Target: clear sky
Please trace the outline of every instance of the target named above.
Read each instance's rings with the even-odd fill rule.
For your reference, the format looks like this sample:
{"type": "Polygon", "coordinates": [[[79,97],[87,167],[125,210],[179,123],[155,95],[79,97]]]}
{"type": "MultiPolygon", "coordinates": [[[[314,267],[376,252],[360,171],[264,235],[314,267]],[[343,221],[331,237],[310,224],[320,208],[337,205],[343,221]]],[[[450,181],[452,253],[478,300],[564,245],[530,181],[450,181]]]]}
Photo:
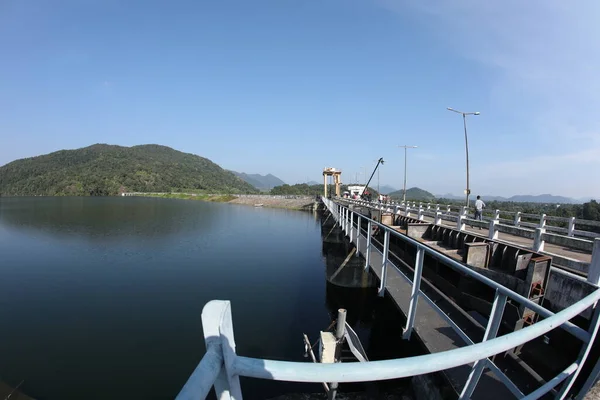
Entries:
{"type": "Polygon", "coordinates": [[[128,145],[155,143],[207,157],[225,168],[250,173],[272,173],[289,183],[320,179],[323,167],[341,168],[344,183],[372,169],[380,156],[387,160],[381,171],[381,182],[401,188],[405,153],[396,146],[405,144],[420,146],[409,153],[408,184],[439,194],[461,194],[465,187],[465,143],[461,116],[445,110],[449,107],[482,113],[468,119],[472,192],[501,195],[549,193],[574,197],[600,196],[600,30],[597,19],[600,14],[600,2],[518,1],[274,0],[230,1],[4,0],[0,4],[0,165],[20,158],[100,143],[128,145]]]}

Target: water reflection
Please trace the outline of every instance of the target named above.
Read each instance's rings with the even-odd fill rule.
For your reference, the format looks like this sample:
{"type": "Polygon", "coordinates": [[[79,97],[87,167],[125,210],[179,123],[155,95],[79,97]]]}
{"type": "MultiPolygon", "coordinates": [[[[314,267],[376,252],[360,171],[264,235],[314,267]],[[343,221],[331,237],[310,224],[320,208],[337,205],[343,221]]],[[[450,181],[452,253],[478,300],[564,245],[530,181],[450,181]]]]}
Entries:
{"type": "Polygon", "coordinates": [[[225,212],[222,208],[211,207],[210,212],[206,212],[207,203],[170,199],[146,198],[133,197],[121,198],[108,197],[100,198],[66,197],[53,197],[43,198],[25,197],[23,198],[0,198],[0,226],[5,225],[18,230],[29,231],[56,236],[84,237],[89,239],[114,241],[124,237],[159,237],[188,232],[198,232],[210,230],[217,214],[225,212]]]}
{"type": "MultiPolygon", "coordinates": [[[[320,225],[312,214],[234,205],[161,199],[126,198],[1,198],[0,208],[0,320],[5,328],[0,331],[0,378],[15,384],[24,379],[23,391],[36,399],[89,399],[174,398],[202,357],[204,348],[200,317],[203,305],[214,298],[231,300],[238,354],[268,358],[303,361],[302,333],[307,331],[313,337],[330,322],[325,300],[324,262],[321,254],[320,225]]],[[[244,399],[265,399],[299,388],[320,391],[318,384],[301,386],[253,379],[244,388],[244,399]]]]}

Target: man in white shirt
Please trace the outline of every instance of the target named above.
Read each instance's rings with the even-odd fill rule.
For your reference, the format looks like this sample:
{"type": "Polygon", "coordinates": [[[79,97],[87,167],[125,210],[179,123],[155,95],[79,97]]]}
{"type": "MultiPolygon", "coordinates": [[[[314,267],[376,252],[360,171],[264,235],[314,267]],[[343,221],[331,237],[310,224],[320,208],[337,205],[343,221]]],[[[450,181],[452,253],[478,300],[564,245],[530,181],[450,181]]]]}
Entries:
{"type": "Polygon", "coordinates": [[[485,203],[482,201],[480,196],[478,195],[476,199],[475,206],[475,212],[474,219],[482,221],[482,213],[484,206],[485,208],[485,203]]]}

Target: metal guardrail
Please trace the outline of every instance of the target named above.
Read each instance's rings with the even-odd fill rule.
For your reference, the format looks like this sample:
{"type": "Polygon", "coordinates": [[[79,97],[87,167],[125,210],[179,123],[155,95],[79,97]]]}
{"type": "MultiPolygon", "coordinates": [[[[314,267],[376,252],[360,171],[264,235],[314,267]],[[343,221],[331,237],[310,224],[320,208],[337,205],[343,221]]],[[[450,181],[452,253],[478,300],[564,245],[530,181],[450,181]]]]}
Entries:
{"type": "MultiPolygon", "coordinates": [[[[600,237],[600,233],[587,231],[584,229],[577,230],[575,227],[580,225],[590,227],[600,227],[600,221],[595,221],[587,219],[582,219],[574,217],[560,217],[552,215],[540,214],[531,214],[518,211],[483,210],[483,218],[489,220],[492,216],[496,218],[498,214],[513,216],[512,222],[516,226],[521,226],[542,227],[544,224],[548,230],[553,230],[565,232],[569,236],[600,237]],[[567,228],[560,227],[546,224],[549,221],[558,222],[566,224],[567,228]],[[522,221],[522,217],[531,220],[540,222],[536,223],[522,221]]],[[[448,205],[444,207],[446,212],[457,215],[463,212],[464,206],[458,206],[448,205]]],[[[441,209],[439,204],[428,203],[424,205],[421,201],[417,207],[417,202],[412,202],[412,209],[423,208],[431,209],[434,205],[436,209],[441,209]]],[[[404,207],[404,202],[391,204],[395,205],[399,205],[404,207]]],[[[409,208],[411,202],[405,203],[409,208]]]]}
{"type": "MultiPolygon", "coordinates": [[[[514,217],[507,221],[511,221],[514,226],[545,227],[549,230],[565,233],[569,236],[579,236],[593,238],[600,237],[600,233],[587,231],[583,229],[576,230],[576,226],[580,225],[590,227],[600,227],[600,221],[580,219],[573,217],[567,217],[549,216],[545,214],[534,214],[511,211],[493,210],[483,210],[483,220],[498,219],[499,214],[514,217]],[[548,221],[558,222],[566,224],[567,228],[547,224],[548,221]],[[538,221],[538,223],[522,221],[523,217],[534,221],[538,221]]],[[[396,202],[386,203],[389,205],[405,208],[405,206],[414,210],[421,208],[428,210],[440,211],[444,214],[457,216],[463,213],[465,206],[443,205],[430,203],[414,202],[407,201],[406,204],[403,202],[396,202]]],[[[372,200],[371,204],[379,204],[372,200]]]]}
{"type": "MultiPolygon", "coordinates": [[[[442,221],[449,221],[455,224],[457,230],[464,231],[467,225],[488,229],[488,239],[498,240],[498,233],[502,232],[533,240],[531,247],[534,251],[553,256],[553,264],[586,274],[596,280],[591,281],[595,284],[600,283],[600,237],[596,237],[592,240],[554,233],[567,233],[567,229],[546,225],[546,219],[541,219],[539,224],[516,222],[507,224],[505,219],[498,218],[502,211],[496,210],[493,218],[487,218],[481,221],[470,218],[467,213],[467,208],[463,207],[460,213],[450,213],[424,208],[412,209],[402,204],[382,204],[360,200],[342,199],[346,202],[374,209],[393,213],[397,215],[401,214],[409,216],[414,213],[417,219],[422,220],[426,217],[432,218],[434,224],[441,225],[442,221]],[[558,245],[578,251],[583,251],[593,255],[591,263],[555,254],[544,250],[545,242],[558,245]],[[597,273],[589,273],[597,270],[597,273]]],[[[577,235],[591,237],[599,234],[587,232],[583,235],[579,235],[580,231],[573,230],[577,235]]]]}
{"type": "MultiPolygon", "coordinates": [[[[201,315],[207,351],[176,399],[204,399],[213,386],[219,399],[243,399],[239,378],[241,376],[282,381],[303,382],[361,382],[393,379],[431,373],[467,364],[474,363],[472,370],[461,394],[462,399],[470,398],[485,367],[490,368],[517,398],[536,399],[560,385],[556,393],[556,398],[562,399],[567,395],[587,358],[598,331],[600,310],[596,305],[600,297],[600,289],[595,291],[571,306],[556,314],[448,257],[371,219],[358,215],[356,225],[353,211],[328,199],[322,198],[324,203],[336,222],[354,243],[366,243],[365,268],[369,268],[371,250],[377,250],[371,240],[372,227],[377,226],[384,232],[382,275],[379,293],[385,293],[387,267],[396,267],[388,261],[389,239],[392,234],[418,248],[414,276],[411,282],[412,293],[404,338],[410,337],[413,327],[419,298],[435,305],[420,289],[420,281],[425,253],[440,260],[447,265],[496,290],[493,308],[487,325],[483,341],[475,344],[452,322],[451,318],[438,308],[439,312],[469,345],[454,350],[406,358],[358,363],[321,364],[280,361],[245,357],[236,355],[230,301],[214,300],[206,304],[201,315]],[[576,359],[569,367],[528,395],[523,394],[493,363],[488,357],[510,350],[560,327],[582,341],[582,348],[576,359]],[[541,315],[544,319],[518,331],[496,337],[504,306],[509,298],[524,305],[541,315]],[[584,330],[568,321],[593,306],[593,315],[589,330],[584,330]],[[360,228],[363,218],[369,226],[366,232],[360,228]]],[[[577,396],[580,400],[595,381],[596,376],[590,376],[577,396]]],[[[593,371],[600,370],[600,363],[593,371]]]]}

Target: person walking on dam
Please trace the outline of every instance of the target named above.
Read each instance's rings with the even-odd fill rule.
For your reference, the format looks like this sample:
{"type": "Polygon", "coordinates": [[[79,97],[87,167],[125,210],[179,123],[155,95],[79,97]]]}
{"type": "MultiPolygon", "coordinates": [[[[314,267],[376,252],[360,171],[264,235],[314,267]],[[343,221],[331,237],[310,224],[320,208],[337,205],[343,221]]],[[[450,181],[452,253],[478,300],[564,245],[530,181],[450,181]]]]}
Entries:
{"type": "Polygon", "coordinates": [[[486,205],[485,204],[481,199],[481,195],[478,195],[476,199],[475,206],[475,210],[474,219],[477,220],[482,221],[482,213],[483,209],[486,205]]]}

